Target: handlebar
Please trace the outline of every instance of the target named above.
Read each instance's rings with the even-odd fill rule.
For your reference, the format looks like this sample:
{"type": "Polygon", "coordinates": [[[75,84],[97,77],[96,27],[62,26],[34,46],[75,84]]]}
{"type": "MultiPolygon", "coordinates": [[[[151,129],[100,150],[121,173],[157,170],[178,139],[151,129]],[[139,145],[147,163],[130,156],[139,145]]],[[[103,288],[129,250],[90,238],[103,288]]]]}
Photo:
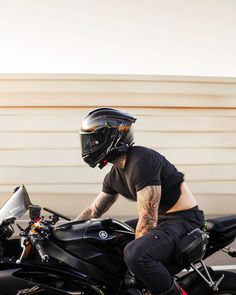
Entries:
{"type": "Polygon", "coordinates": [[[43,246],[42,240],[37,237],[37,235],[31,235],[30,237],[30,241],[33,246],[35,246],[36,249],[41,258],[42,262],[48,262],[49,260],[49,256],[46,252],[43,246]]]}
{"type": "Polygon", "coordinates": [[[46,207],[43,208],[43,209],[48,212],[52,214],[68,221],[70,221],[72,220],[68,217],[64,215],[53,210],[46,207]]]}

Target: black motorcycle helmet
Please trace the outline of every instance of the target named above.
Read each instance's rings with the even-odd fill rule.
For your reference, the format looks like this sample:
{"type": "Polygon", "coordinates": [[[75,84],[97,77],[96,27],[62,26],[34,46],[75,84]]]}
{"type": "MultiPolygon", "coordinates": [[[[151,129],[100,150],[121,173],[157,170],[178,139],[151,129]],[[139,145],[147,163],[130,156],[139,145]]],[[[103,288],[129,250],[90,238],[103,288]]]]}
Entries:
{"type": "Polygon", "coordinates": [[[82,151],[82,158],[89,166],[94,167],[98,164],[101,169],[109,162],[113,160],[120,154],[126,152],[133,143],[133,131],[132,124],[135,123],[136,119],[135,117],[125,112],[110,108],[99,108],[90,112],[85,118],[83,122],[80,130],[80,134],[82,151]]]}

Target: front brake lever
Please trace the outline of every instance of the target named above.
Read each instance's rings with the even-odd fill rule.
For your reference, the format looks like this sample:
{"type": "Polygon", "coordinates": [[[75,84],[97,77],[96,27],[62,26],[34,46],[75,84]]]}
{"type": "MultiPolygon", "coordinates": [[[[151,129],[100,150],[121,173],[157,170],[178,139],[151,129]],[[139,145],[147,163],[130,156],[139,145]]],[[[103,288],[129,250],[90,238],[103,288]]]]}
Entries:
{"type": "Polygon", "coordinates": [[[27,237],[25,235],[21,235],[21,243],[20,243],[22,250],[23,248],[21,255],[19,259],[17,260],[16,261],[17,264],[20,264],[25,254],[26,248],[25,244],[26,242],[27,241],[28,241],[27,237]]]}

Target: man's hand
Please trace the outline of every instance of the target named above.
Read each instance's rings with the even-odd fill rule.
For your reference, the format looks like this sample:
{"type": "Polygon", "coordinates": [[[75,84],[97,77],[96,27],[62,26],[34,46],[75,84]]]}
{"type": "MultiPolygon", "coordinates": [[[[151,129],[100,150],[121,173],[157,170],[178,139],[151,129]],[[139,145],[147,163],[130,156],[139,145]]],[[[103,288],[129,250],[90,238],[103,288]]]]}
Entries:
{"type": "Polygon", "coordinates": [[[139,216],[138,224],[137,225],[136,230],[135,237],[138,238],[146,234],[151,230],[157,226],[158,214],[158,209],[161,197],[161,186],[147,186],[141,190],[137,192],[137,208],[139,216]]]}
{"type": "Polygon", "coordinates": [[[102,192],[100,192],[91,205],[86,208],[81,214],[79,214],[75,220],[85,220],[91,218],[97,218],[101,216],[114,204],[118,197],[118,194],[109,194],[102,192]]]}

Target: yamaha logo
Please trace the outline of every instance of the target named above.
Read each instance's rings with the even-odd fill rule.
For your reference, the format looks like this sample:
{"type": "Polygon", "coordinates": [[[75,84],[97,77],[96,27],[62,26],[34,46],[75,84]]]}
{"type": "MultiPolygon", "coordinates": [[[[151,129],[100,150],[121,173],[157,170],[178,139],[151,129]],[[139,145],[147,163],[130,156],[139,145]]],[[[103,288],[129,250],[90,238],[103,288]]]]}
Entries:
{"type": "Polygon", "coordinates": [[[102,230],[103,231],[99,231],[99,237],[102,239],[107,239],[108,235],[108,233],[106,231],[102,230]]]}
{"type": "Polygon", "coordinates": [[[41,288],[37,285],[35,286],[34,286],[31,288],[19,290],[17,294],[15,295],[19,295],[23,294],[21,295],[25,294],[23,295],[27,294],[30,295],[43,292],[45,290],[43,289],[39,289],[41,288]]]}

